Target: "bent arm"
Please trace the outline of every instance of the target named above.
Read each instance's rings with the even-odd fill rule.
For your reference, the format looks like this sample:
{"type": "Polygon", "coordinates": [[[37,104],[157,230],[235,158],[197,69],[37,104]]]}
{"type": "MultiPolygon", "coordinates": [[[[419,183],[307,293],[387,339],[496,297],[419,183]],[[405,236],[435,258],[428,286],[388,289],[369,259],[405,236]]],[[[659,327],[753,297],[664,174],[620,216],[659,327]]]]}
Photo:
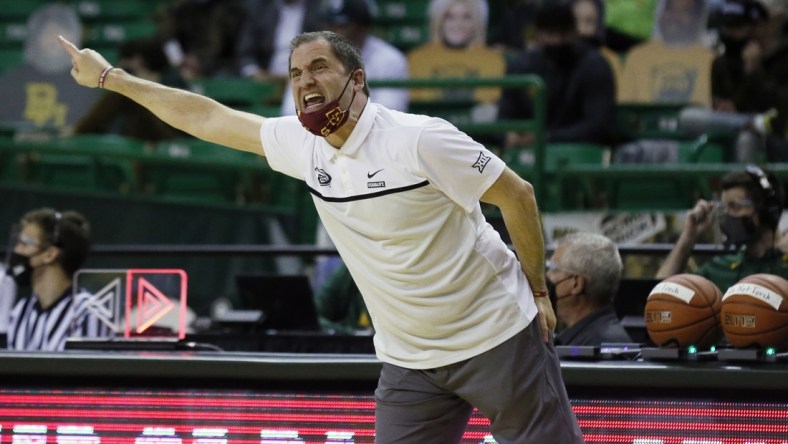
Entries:
{"type": "Polygon", "coordinates": [[[680,273],[683,271],[693,250],[698,236],[710,227],[715,221],[714,213],[716,208],[714,203],[703,200],[699,200],[694,208],[687,214],[682,231],[676,244],[658,270],[655,278],[662,279],[680,273]]]}
{"type": "MultiPolygon", "coordinates": [[[[500,209],[508,232],[524,273],[530,284],[533,291],[546,291],[545,270],[545,246],[542,226],[533,186],[521,178],[513,171],[507,167],[501,175],[481,197],[481,201],[495,205],[500,209]]],[[[556,320],[549,300],[546,296],[535,298],[541,316],[540,320],[545,341],[548,341],[548,331],[554,331],[556,320]]]]}
{"type": "Polygon", "coordinates": [[[522,179],[508,167],[484,194],[481,200],[499,207],[516,252],[526,276],[534,291],[546,289],[545,280],[545,248],[541,222],[533,188],[531,184],[522,179]]]}
{"type": "MultiPolygon", "coordinates": [[[[118,68],[114,68],[107,72],[104,81],[104,88],[121,94],[140,104],[166,123],[187,133],[204,140],[260,155],[264,155],[259,133],[264,117],[231,109],[209,98],[183,90],[169,87],[133,76],[118,68]]],[[[89,49],[79,49],[70,42],[60,36],[60,43],[71,56],[73,67],[71,74],[80,86],[97,87],[100,76],[109,64],[99,53],[89,49]]]]}

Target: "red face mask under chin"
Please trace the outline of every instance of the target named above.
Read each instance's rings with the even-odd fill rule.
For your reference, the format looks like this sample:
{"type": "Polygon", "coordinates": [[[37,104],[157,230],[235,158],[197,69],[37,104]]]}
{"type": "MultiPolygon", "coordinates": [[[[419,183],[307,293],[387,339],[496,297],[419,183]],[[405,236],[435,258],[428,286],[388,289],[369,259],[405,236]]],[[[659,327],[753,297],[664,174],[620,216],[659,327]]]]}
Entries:
{"type": "Polygon", "coordinates": [[[320,110],[313,112],[306,113],[298,111],[297,116],[303,127],[316,136],[326,137],[333,133],[345,123],[349,116],[349,109],[355,97],[355,90],[347,108],[343,110],[339,107],[339,102],[347,88],[352,77],[352,73],[342,91],[337,99],[327,104],[320,110]]]}

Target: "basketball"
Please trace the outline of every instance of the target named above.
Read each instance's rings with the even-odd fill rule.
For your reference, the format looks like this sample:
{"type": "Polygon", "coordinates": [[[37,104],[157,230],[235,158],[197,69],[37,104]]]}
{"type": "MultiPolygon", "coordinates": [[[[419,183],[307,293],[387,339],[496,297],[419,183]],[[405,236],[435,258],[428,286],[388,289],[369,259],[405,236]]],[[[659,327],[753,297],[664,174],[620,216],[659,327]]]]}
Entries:
{"type": "Polygon", "coordinates": [[[693,345],[701,349],[706,349],[717,343],[722,336],[720,325],[720,314],[722,298],[721,292],[715,284],[702,276],[691,274],[678,274],[665,279],[654,287],[647,299],[644,316],[647,332],[651,340],[659,347],[684,348],[693,345]]]}
{"type": "Polygon", "coordinates": [[[736,284],[728,289],[723,297],[722,308],[722,328],[729,343],[733,346],[739,348],[759,347],[761,348],[774,347],[778,349],[788,349],[788,304],[785,300],[788,295],[788,280],[776,275],[766,274],[755,274],[742,279],[736,284]]]}

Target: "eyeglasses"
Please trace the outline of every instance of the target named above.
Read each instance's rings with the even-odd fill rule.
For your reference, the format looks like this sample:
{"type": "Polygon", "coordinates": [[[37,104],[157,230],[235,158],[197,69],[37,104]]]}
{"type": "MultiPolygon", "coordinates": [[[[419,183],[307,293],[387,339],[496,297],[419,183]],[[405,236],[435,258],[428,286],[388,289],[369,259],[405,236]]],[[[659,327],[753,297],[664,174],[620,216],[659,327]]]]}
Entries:
{"type": "Polygon", "coordinates": [[[546,270],[549,271],[557,271],[562,269],[559,265],[554,262],[548,259],[545,263],[546,270]]]}
{"type": "Polygon", "coordinates": [[[584,273],[579,273],[575,271],[564,267],[548,259],[545,263],[545,267],[547,272],[556,271],[561,271],[568,274],[582,276],[584,273]]]}
{"type": "Polygon", "coordinates": [[[29,236],[23,234],[19,234],[16,238],[16,243],[19,244],[30,247],[38,247],[41,245],[40,242],[29,236]]]}
{"type": "Polygon", "coordinates": [[[721,200],[716,201],[717,210],[723,213],[737,213],[745,209],[754,207],[753,201],[749,199],[740,199],[742,200],[730,201],[726,202],[721,200]]]}

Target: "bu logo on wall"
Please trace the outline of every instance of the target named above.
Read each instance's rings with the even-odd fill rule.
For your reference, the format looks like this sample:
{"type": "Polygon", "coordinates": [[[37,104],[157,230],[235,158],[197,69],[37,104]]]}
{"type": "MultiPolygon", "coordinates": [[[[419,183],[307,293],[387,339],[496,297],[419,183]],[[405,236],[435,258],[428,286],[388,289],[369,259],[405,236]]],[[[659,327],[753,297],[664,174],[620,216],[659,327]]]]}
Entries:
{"type": "Polygon", "coordinates": [[[89,294],[84,302],[87,309],[118,336],[122,334],[124,338],[141,337],[176,337],[184,340],[186,332],[187,302],[187,273],[182,269],[85,269],[76,272],[74,282],[74,295],[85,291],[89,294]]]}

